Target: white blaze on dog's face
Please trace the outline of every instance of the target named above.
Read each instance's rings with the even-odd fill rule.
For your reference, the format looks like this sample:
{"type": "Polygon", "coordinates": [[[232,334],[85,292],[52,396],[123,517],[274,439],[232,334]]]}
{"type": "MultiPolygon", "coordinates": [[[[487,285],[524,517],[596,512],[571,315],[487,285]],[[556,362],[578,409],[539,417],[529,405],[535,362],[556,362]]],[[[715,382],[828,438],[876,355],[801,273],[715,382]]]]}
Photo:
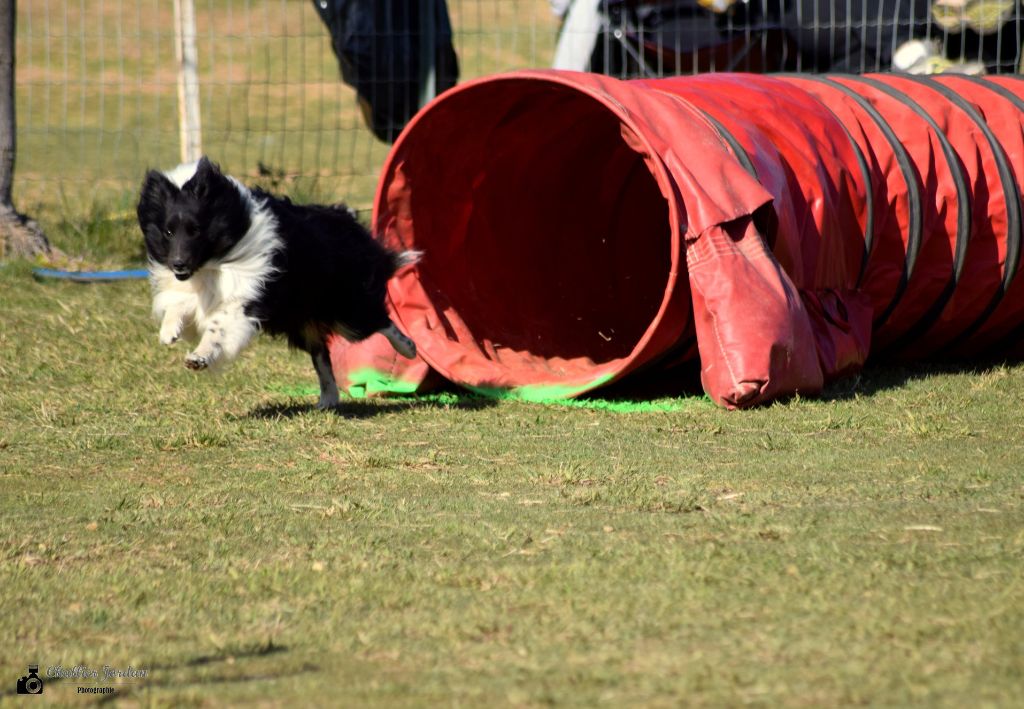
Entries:
{"type": "MultiPolygon", "coordinates": [[[[149,257],[172,272],[180,280],[186,280],[210,260],[226,254],[244,235],[249,227],[249,217],[244,201],[240,200],[235,185],[204,157],[196,166],[194,173],[180,186],[166,175],[157,171],[150,171],[145,179],[138,208],[138,219],[144,235],[149,257]]],[[[182,179],[183,174],[172,173],[171,177],[182,179]]]]}

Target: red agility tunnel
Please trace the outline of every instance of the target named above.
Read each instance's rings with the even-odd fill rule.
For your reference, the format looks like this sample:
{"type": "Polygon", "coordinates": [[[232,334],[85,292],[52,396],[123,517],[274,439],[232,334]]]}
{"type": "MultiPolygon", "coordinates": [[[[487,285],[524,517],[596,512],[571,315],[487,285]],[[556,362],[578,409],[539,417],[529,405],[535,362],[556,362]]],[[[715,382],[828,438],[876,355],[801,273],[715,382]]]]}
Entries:
{"type": "Polygon", "coordinates": [[[1010,78],[867,76],[779,76],[720,74],[626,82],[590,74],[532,70],[487,78],[451,89],[419,113],[397,140],[383,170],[374,210],[374,231],[390,246],[423,250],[422,262],[395,277],[389,291],[395,319],[417,342],[422,360],[402,361],[377,337],[355,346],[336,340],[330,345],[337,375],[355,393],[416,392],[443,378],[476,391],[535,399],[575,396],[644,369],[665,368],[699,357],[702,384],[713,400],[727,407],[745,407],[797,392],[814,394],[826,381],[861,368],[870,352],[909,359],[946,353],[971,354],[1006,341],[1024,322],[1024,283],[1017,277],[1021,247],[1021,181],[1024,176],[1024,82],[1010,78]]]}

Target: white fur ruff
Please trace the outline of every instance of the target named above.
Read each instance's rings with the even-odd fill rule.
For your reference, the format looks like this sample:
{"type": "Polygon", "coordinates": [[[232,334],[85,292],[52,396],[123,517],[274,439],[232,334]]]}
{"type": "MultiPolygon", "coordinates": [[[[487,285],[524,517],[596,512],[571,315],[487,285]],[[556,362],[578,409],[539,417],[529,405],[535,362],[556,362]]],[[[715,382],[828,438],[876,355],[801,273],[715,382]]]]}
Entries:
{"type": "MultiPolygon", "coordinates": [[[[267,279],[273,275],[272,257],[283,246],[274,217],[268,209],[254,199],[248,189],[230,177],[246,202],[251,222],[247,232],[228,254],[205,265],[185,281],[178,281],[170,269],[151,260],[149,266],[153,295],[153,315],[160,323],[160,342],[169,345],[183,337],[199,344],[186,359],[186,364],[192,369],[206,369],[234,360],[259,332],[259,323],[245,314],[244,305],[260,296],[267,279]]],[[[196,164],[185,164],[165,173],[170,180],[180,187],[195,173],[196,164]]]]}

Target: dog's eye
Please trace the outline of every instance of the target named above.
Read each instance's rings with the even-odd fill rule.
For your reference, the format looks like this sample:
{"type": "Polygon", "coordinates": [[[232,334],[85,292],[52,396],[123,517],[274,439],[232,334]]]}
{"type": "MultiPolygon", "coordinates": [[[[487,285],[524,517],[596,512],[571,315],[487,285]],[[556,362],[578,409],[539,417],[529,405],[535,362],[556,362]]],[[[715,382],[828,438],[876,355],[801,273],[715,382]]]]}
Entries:
{"type": "Polygon", "coordinates": [[[168,228],[164,230],[164,234],[165,238],[171,238],[173,235],[172,230],[168,228]]]}

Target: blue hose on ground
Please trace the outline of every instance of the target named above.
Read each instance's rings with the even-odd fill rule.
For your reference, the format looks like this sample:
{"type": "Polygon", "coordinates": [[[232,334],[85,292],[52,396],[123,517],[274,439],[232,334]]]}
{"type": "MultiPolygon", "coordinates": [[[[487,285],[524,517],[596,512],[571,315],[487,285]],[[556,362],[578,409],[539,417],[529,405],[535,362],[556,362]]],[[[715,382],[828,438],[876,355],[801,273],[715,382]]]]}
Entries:
{"type": "Polygon", "coordinates": [[[107,271],[72,271],[44,268],[33,269],[33,274],[38,278],[49,278],[67,280],[78,282],[100,282],[142,279],[147,278],[149,274],[147,269],[134,269],[107,271]]]}

